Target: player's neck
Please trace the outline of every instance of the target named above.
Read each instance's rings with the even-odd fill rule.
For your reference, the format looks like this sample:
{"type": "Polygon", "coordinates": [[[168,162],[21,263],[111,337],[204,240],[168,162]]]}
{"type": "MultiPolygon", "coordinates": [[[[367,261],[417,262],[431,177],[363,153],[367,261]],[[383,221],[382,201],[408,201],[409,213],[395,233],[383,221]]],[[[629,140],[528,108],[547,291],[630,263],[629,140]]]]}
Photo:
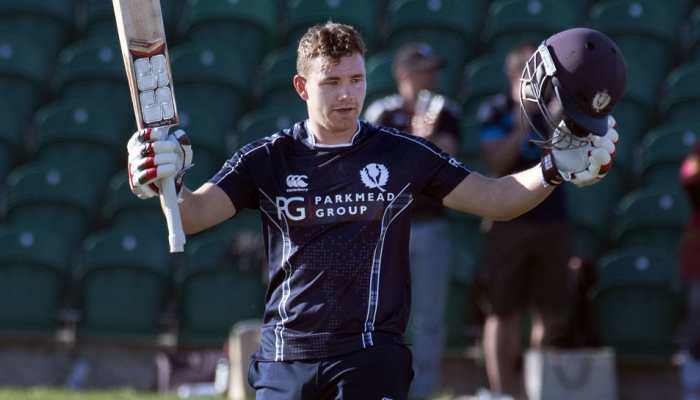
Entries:
{"type": "Polygon", "coordinates": [[[305,122],[311,142],[317,145],[329,146],[351,144],[352,139],[359,129],[359,120],[352,128],[341,131],[332,131],[325,128],[310,119],[305,122]]]}

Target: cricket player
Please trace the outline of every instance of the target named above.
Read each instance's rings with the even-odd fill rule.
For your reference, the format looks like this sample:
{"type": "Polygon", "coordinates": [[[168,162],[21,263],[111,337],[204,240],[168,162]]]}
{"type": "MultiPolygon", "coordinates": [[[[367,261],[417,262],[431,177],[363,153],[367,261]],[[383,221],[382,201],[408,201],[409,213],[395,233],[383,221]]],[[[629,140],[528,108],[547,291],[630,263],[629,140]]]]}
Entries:
{"type": "MultiPolygon", "coordinates": [[[[618,134],[607,121],[610,111],[624,90],[625,68],[618,49],[607,48],[588,53],[585,35],[571,36],[571,49],[581,52],[577,65],[561,64],[555,47],[540,49],[532,73],[523,79],[523,101],[532,101],[546,85],[556,86],[581,74],[580,65],[606,71],[608,76],[590,79],[591,88],[576,89],[575,97],[562,102],[566,114],[547,144],[548,151],[541,165],[496,180],[471,171],[423,138],[358,120],[366,94],[365,46],[357,30],[347,25],[329,22],[311,27],[300,40],[293,86],[307,106],[308,119],[240,148],[209,181],[193,192],[178,183],[183,228],[187,234],[194,234],[235,216],[238,210],[248,208],[260,210],[270,276],[260,346],[250,365],[249,380],[259,400],[325,399],[406,399],[412,378],[411,353],[403,338],[410,310],[410,284],[408,250],[411,205],[418,194],[430,196],[449,208],[497,220],[508,220],[529,211],[566,180],[582,186],[599,181],[610,166],[618,134]]],[[[193,153],[184,132],[162,138],[145,129],[134,134],[128,144],[130,185],[141,199],[158,195],[158,181],[174,175],[180,183],[193,153]]]]}

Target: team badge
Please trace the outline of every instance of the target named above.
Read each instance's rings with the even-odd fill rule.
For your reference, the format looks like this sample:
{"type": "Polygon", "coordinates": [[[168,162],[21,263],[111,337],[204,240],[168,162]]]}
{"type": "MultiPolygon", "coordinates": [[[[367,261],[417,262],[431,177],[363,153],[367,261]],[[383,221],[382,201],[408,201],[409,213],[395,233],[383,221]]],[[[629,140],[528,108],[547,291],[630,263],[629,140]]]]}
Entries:
{"type": "Polygon", "coordinates": [[[597,112],[600,112],[608,106],[611,100],[611,97],[606,90],[596,93],[593,99],[592,104],[593,109],[597,112]]]}
{"type": "Polygon", "coordinates": [[[389,176],[389,172],[387,168],[383,164],[371,163],[361,169],[360,173],[361,179],[363,184],[370,189],[378,189],[382,192],[385,192],[384,186],[387,184],[389,176]]]}

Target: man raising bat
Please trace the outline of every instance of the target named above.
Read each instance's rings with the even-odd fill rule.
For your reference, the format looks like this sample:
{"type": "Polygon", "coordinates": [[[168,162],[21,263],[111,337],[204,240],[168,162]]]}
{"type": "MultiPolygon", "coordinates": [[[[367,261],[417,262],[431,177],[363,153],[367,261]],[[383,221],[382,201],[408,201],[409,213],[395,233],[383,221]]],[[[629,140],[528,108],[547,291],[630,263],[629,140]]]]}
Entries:
{"type": "MultiPolygon", "coordinates": [[[[584,185],[597,182],[609,166],[617,133],[608,124],[608,115],[622,93],[607,86],[607,80],[590,79],[592,98],[564,100],[564,124],[552,120],[559,129],[555,139],[542,144],[551,148],[542,164],[501,178],[489,178],[472,171],[424,139],[402,132],[358,120],[366,94],[365,44],[352,26],[330,22],[311,27],[299,41],[293,86],[306,105],[309,118],[242,147],[225,162],[220,171],[194,192],[182,187],[180,209],[185,233],[197,233],[235,216],[243,207],[260,210],[265,240],[270,285],[266,298],[260,347],[250,365],[249,378],[258,399],[406,399],[412,377],[411,354],[403,338],[410,311],[410,286],[408,248],[411,206],[416,195],[424,194],[455,210],[497,220],[509,220],[535,207],[564,181],[584,185]]],[[[130,148],[130,159],[148,179],[135,183],[135,191],[157,180],[180,173],[187,163],[178,147],[167,139],[152,141],[148,152],[138,146],[130,148]],[[158,171],[159,165],[178,165],[177,171],[158,171]]],[[[549,83],[565,83],[564,76],[573,71],[573,81],[587,73],[557,59],[560,54],[557,42],[539,53],[533,70],[541,80],[523,80],[523,93],[536,95],[549,83]]],[[[592,58],[624,85],[626,74],[621,54],[608,38],[606,52],[600,54],[587,50],[585,42],[598,32],[566,33],[570,47],[586,62],[592,58]]],[[[131,140],[137,140],[148,131],[138,131],[131,140]]]]}

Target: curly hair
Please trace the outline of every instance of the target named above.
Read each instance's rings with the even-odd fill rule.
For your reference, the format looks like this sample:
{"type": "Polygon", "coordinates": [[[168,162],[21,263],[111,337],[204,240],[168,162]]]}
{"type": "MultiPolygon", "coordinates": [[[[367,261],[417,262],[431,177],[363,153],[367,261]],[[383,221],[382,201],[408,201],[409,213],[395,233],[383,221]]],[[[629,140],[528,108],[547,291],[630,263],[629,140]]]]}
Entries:
{"type": "Polygon", "coordinates": [[[296,63],[297,73],[302,74],[306,72],[312,59],[319,57],[326,57],[334,62],[338,62],[342,57],[352,55],[356,53],[364,56],[366,51],[365,43],[357,30],[349,25],[328,21],[327,23],[315,25],[308,29],[304,35],[300,39],[297,51],[297,59],[296,63]]]}

